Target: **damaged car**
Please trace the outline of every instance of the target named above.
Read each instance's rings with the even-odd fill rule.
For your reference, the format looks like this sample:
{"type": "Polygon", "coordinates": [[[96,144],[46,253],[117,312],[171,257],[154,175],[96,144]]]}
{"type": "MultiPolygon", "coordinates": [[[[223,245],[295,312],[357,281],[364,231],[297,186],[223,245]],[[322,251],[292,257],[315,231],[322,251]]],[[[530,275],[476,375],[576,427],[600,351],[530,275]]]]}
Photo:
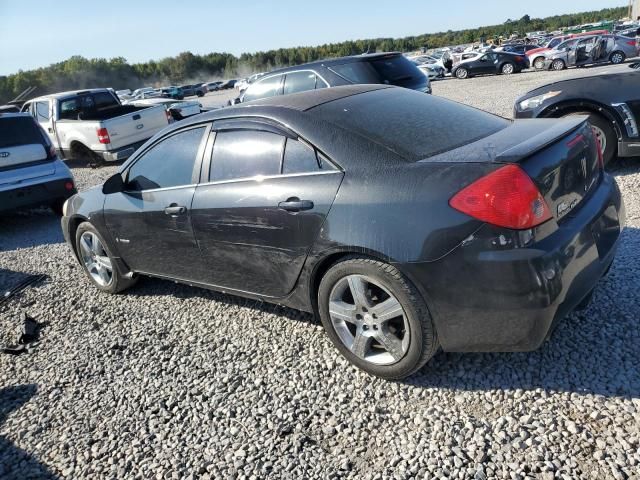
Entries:
{"type": "Polygon", "coordinates": [[[372,374],[392,380],[408,376],[423,366],[437,351],[526,351],[538,348],[564,316],[576,308],[584,307],[614,258],[626,216],[616,181],[604,171],[595,135],[584,117],[512,121],[445,99],[404,88],[381,85],[349,85],[270,98],[198,115],[169,127],[143,146],[104,184],[75,195],[65,203],[62,227],[66,241],[93,286],[104,293],[117,293],[131,287],[140,276],[152,276],[278,304],[317,314],[336,349],[351,363],[372,374]]]}
{"type": "Polygon", "coordinates": [[[638,56],[638,47],[635,39],[613,35],[594,35],[578,37],[568,40],[560,44],[554,49],[540,53],[545,59],[543,68],[547,70],[562,70],[571,66],[583,66],[602,63],[621,64],[627,59],[638,56]]]}

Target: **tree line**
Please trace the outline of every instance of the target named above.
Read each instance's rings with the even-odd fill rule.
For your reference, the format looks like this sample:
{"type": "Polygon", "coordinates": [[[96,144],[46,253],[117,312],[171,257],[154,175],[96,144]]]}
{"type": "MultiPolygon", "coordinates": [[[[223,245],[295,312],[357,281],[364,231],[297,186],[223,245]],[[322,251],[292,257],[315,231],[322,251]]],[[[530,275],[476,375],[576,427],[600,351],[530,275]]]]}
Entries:
{"type": "Polygon", "coordinates": [[[400,38],[386,38],[366,39],[327,44],[313,47],[296,47],[242,54],[238,57],[228,53],[211,53],[199,56],[186,51],[179,55],[145,63],[129,64],[124,57],[90,59],[74,56],[64,61],[47,66],[0,77],[0,104],[9,101],[29,87],[36,87],[34,94],[38,95],[67,90],[108,86],[116,89],[133,88],[149,85],[157,86],[173,84],[198,83],[226,78],[243,77],[255,72],[268,71],[274,68],[294,65],[326,58],[380,51],[409,51],[478,42],[480,38],[495,39],[517,33],[522,36],[527,32],[541,30],[552,31],[574,25],[623,18],[627,13],[627,6],[587,12],[532,19],[527,14],[518,20],[508,20],[502,24],[469,29],[425,34],[400,38]]]}

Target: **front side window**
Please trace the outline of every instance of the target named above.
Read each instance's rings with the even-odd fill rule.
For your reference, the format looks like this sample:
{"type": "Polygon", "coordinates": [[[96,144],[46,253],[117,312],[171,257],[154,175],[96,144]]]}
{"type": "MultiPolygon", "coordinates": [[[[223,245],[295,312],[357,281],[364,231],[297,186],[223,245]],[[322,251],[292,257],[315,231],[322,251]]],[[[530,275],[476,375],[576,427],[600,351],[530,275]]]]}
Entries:
{"type": "Polygon", "coordinates": [[[36,117],[39,123],[45,123],[49,121],[50,117],[49,112],[49,103],[45,101],[46,102],[36,102],[35,107],[36,105],[36,117]]]}
{"type": "Polygon", "coordinates": [[[305,91],[314,90],[316,86],[316,74],[309,71],[304,71],[302,72],[294,72],[286,74],[284,86],[284,94],[290,94],[305,91]]]}
{"type": "Polygon", "coordinates": [[[275,75],[275,76],[264,79],[254,83],[249,86],[244,94],[243,101],[246,102],[253,100],[264,98],[272,97],[280,94],[280,90],[282,78],[282,75],[275,75]]]}
{"type": "Polygon", "coordinates": [[[127,190],[139,191],[193,184],[192,177],[198,151],[206,127],[199,127],[180,132],[161,141],[142,154],[129,170],[127,177],[127,190]]]}
{"type": "Polygon", "coordinates": [[[213,149],[209,181],[220,181],[249,178],[259,176],[277,175],[280,173],[285,137],[274,133],[251,130],[233,130],[217,132],[213,149]]]}

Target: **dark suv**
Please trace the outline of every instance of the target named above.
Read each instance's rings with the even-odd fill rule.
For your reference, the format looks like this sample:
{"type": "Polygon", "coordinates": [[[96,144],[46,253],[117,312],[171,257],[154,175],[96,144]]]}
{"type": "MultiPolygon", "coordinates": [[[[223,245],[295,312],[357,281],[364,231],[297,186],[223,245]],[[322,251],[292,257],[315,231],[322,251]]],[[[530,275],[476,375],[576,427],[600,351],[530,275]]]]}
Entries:
{"type": "Polygon", "coordinates": [[[428,77],[424,74],[409,60],[399,53],[378,53],[344,57],[319,61],[272,71],[250,85],[234,103],[247,102],[253,100],[287,94],[343,85],[358,84],[381,84],[394,85],[421,91],[431,94],[431,87],[428,77]]]}

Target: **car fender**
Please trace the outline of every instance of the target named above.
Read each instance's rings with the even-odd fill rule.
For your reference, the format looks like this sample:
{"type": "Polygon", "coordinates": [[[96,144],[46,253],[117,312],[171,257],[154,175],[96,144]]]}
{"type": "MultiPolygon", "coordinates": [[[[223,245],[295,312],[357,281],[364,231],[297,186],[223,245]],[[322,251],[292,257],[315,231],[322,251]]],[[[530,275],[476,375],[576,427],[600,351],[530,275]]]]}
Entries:
{"type": "Polygon", "coordinates": [[[543,118],[556,118],[572,112],[581,111],[588,111],[602,115],[613,124],[614,129],[619,140],[624,136],[620,127],[622,121],[613,108],[592,100],[584,99],[573,99],[567,100],[548,106],[539,113],[538,117],[543,118]]]}

